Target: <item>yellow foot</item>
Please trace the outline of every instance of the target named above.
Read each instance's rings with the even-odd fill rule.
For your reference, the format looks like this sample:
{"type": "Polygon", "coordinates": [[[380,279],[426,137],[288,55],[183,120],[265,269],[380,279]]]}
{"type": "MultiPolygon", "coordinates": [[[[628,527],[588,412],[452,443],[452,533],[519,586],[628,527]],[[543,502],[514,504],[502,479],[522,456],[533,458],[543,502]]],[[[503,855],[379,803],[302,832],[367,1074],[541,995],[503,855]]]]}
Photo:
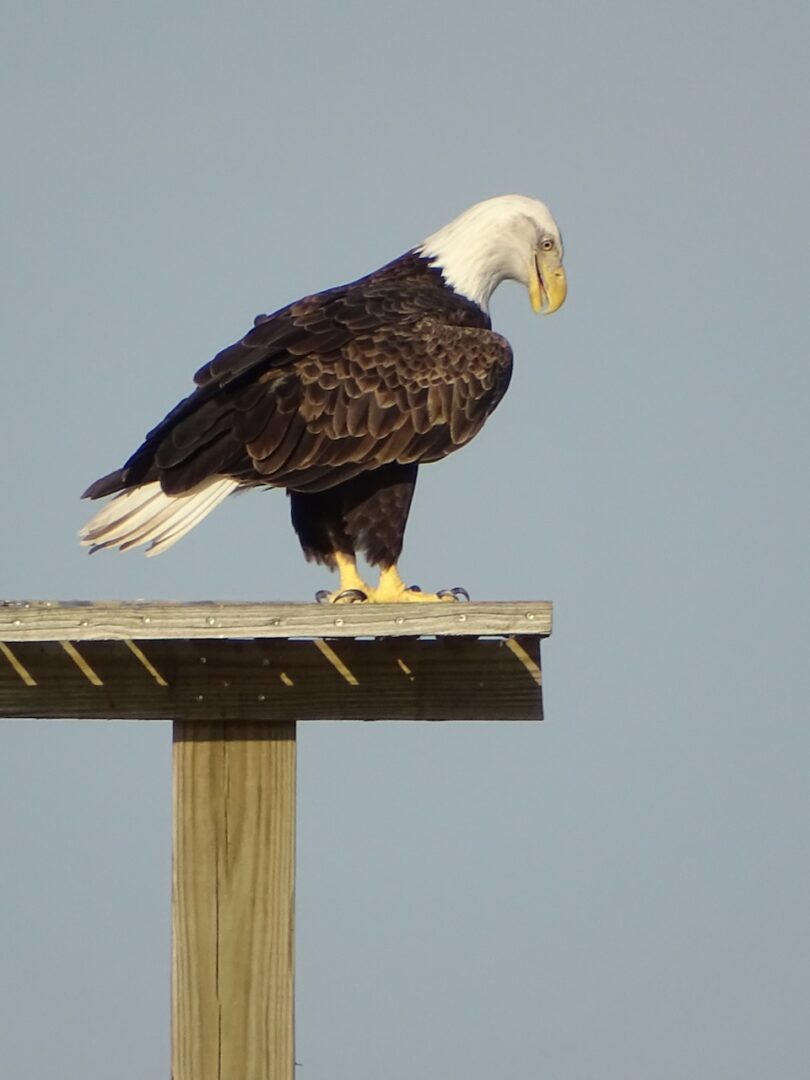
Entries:
{"type": "Polygon", "coordinates": [[[434,593],[424,593],[417,587],[407,587],[401,579],[395,565],[381,572],[379,584],[377,588],[369,592],[368,599],[374,603],[431,602],[469,600],[469,594],[463,589],[447,589],[434,593]]]}
{"type": "Polygon", "coordinates": [[[437,593],[426,593],[417,587],[403,587],[402,591],[395,594],[378,589],[373,592],[369,599],[375,603],[422,602],[454,602],[459,598],[450,590],[442,590],[437,593]]]}

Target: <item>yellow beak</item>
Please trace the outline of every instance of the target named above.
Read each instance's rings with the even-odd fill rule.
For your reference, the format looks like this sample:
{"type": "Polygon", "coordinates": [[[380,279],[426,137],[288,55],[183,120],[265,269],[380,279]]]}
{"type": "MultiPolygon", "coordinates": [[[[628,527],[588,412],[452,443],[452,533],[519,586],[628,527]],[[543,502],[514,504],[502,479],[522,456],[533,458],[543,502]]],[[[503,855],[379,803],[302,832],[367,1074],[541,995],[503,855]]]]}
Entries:
{"type": "Polygon", "coordinates": [[[567,293],[567,282],[565,272],[558,253],[554,251],[549,252],[538,250],[535,255],[530,273],[529,292],[532,307],[535,313],[550,314],[559,309],[565,301],[567,293]]]}

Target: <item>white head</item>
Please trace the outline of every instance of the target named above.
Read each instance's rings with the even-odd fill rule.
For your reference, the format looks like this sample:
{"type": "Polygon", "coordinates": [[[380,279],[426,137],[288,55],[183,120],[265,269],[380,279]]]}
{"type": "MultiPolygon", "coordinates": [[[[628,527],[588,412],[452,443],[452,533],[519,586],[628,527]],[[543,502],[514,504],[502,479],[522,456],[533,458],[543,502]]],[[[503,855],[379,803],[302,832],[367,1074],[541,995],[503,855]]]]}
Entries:
{"type": "Polygon", "coordinates": [[[548,312],[556,310],[565,300],[566,282],[562,262],[563,249],[559,230],[548,208],[540,201],[519,194],[492,198],[476,204],[427,238],[416,250],[430,260],[432,265],[440,269],[446,282],[454,289],[487,310],[491,294],[504,279],[515,280],[528,287],[534,310],[548,312]]]}

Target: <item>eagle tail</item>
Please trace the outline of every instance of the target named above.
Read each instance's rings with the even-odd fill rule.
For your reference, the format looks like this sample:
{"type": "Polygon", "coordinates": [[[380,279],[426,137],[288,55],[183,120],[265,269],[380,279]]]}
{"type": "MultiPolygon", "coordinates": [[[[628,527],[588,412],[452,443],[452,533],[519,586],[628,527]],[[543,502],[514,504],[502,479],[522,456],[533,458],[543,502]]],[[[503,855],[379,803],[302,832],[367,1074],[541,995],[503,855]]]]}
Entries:
{"type": "Polygon", "coordinates": [[[103,548],[116,547],[123,551],[148,542],[147,556],[156,555],[168,549],[195,526],[239,486],[238,481],[226,476],[214,476],[187,492],[175,495],[165,494],[158,480],[121,492],[95,514],[79,532],[81,543],[90,547],[92,553],[103,548]]]}

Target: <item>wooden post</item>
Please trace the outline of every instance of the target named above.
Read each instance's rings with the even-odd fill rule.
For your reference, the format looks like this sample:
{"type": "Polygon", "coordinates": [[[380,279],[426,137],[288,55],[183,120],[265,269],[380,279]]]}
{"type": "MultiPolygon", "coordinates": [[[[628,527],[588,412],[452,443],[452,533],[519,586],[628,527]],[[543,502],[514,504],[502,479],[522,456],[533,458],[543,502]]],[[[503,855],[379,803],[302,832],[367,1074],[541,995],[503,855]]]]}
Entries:
{"type": "Polygon", "coordinates": [[[174,722],[172,1078],[178,1080],[292,1080],[294,1072],[293,1036],[295,775],[295,723],[174,722]]]}

